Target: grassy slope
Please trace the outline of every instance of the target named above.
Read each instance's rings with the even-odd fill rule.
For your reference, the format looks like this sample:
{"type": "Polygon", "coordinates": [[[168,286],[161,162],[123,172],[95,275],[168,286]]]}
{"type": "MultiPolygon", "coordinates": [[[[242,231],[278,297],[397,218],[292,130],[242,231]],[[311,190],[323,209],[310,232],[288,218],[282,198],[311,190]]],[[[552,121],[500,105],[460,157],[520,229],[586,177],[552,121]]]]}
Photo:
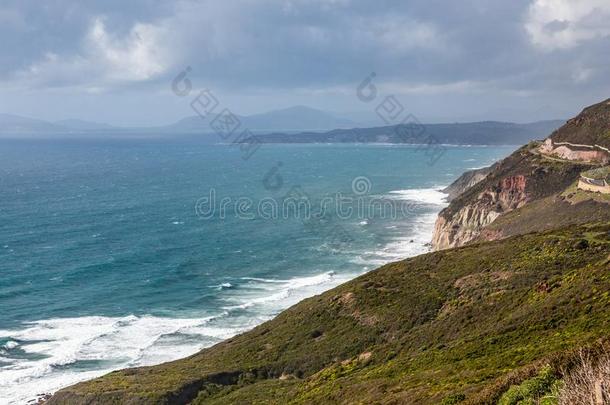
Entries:
{"type": "Polygon", "coordinates": [[[428,254],[385,266],[318,296],[305,300],[251,331],[182,360],[157,366],[120,371],[64,389],[52,398],[50,404],[119,403],[278,403],[438,403],[446,398],[466,399],[465,403],[493,403],[510,385],[536,375],[555,353],[592,342],[610,333],[610,223],[606,223],[527,235],[428,254]]]}
{"type": "Polygon", "coordinates": [[[570,120],[563,126],[551,135],[552,139],[556,142],[569,142],[579,144],[586,144],[591,145],[595,144],[610,148],[610,127],[608,123],[610,123],[610,98],[599,103],[590,106],[586,108],[576,117],[570,120]]]}
{"type": "Polygon", "coordinates": [[[484,229],[480,239],[485,240],[490,234],[495,238],[513,236],[531,232],[548,230],[560,227],[592,222],[610,222],[610,196],[592,193],[580,190],[573,184],[564,191],[552,196],[531,202],[524,206],[501,216],[495,221],[484,229]]]}

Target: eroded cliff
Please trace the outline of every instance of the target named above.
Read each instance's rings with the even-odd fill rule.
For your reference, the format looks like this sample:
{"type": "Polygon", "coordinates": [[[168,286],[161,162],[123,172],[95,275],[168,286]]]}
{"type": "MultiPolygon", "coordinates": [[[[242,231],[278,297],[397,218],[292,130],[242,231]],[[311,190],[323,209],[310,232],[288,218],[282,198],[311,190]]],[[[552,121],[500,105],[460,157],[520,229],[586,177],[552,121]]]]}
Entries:
{"type": "Polygon", "coordinates": [[[524,175],[504,177],[496,183],[480,192],[472,202],[463,206],[451,215],[439,215],[435,225],[435,229],[432,243],[434,249],[438,250],[461,246],[478,237],[482,229],[504,213],[509,212],[526,204],[528,200],[528,195],[526,191],[527,179],[524,175]]]}
{"type": "MultiPolygon", "coordinates": [[[[543,142],[533,142],[523,147],[502,161],[493,166],[483,179],[470,187],[464,187],[473,174],[466,174],[448,188],[454,192],[463,187],[465,191],[461,194],[453,197],[449,206],[438,215],[432,242],[433,249],[438,250],[461,246],[475,240],[489,240],[502,238],[505,232],[499,227],[489,228],[498,218],[513,211],[518,210],[532,202],[558,195],[577,182],[580,172],[593,166],[608,163],[606,151],[610,145],[610,101],[608,100],[586,108],[576,117],[570,120],[543,142]]],[[[514,215],[511,220],[512,234],[518,233],[519,228],[529,229],[526,223],[520,223],[519,215],[514,215]]],[[[537,206],[548,216],[553,210],[553,204],[548,203],[537,206]]],[[[596,217],[598,208],[596,204],[593,210],[587,205],[579,206],[591,212],[591,217],[596,217]]],[[[560,200],[551,199],[555,204],[559,204],[560,200]]]]}

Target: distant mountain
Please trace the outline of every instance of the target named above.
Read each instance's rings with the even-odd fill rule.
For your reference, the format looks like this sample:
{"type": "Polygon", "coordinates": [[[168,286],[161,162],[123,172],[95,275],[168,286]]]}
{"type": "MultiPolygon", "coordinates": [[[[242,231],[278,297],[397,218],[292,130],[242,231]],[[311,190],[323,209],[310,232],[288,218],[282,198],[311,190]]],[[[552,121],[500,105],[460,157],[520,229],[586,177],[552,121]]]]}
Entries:
{"type": "Polygon", "coordinates": [[[316,132],[304,132],[296,134],[276,133],[258,136],[265,143],[350,143],[354,142],[369,143],[404,143],[411,144],[435,142],[444,144],[477,145],[523,144],[531,140],[544,138],[565,122],[560,120],[552,120],[524,124],[520,124],[490,121],[467,123],[397,125],[367,128],[338,129],[322,133],[316,132]]]}
{"type": "Polygon", "coordinates": [[[65,127],[45,121],[8,114],[0,114],[0,134],[11,134],[15,135],[26,134],[31,134],[35,133],[40,134],[45,134],[61,132],[65,130],[65,127]]]}
{"type": "MultiPolygon", "coordinates": [[[[241,128],[246,128],[256,132],[263,132],[284,131],[288,132],[299,131],[321,131],[339,128],[349,128],[356,125],[353,121],[319,110],[303,106],[296,106],[294,107],[246,116],[235,114],[241,123],[241,128]]],[[[183,132],[202,131],[211,132],[210,123],[216,118],[216,114],[212,114],[204,119],[198,116],[193,116],[185,118],[172,125],[162,128],[164,131],[183,132]]]]}
{"type": "MultiPolygon", "coordinates": [[[[240,129],[248,129],[260,136],[264,143],[351,143],[355,142],[412,143],[425,143],[430,135],[435,142],[450,144],[521,144],[533,139],[545,137],[565,122],[561,121],[543,121],[526,124],[519,124],[489,121],[485,122],[434,124],[419,124],[414,128],[408,125],[356,128],[354,121],[319,110],[302,106],[246,116],[236,115],[241,124],[240,129]]],[[[0,137],[72,137],[100,135],[118,137],[174,137],[187,135],[196,136],[208,142],[216,142],[221,140],[216,136],[199,137],[203,134],[213,135],[214,131],[210,124],[217,116],[212,114],[204,119],[198,116],[190,116],[168,126],[131,128],[116,127],[107,124],[74,119],[51,122],[6,114],[0,114],[0,137]]]]}
{"type": "Polygon", "coordinates": [[[79,131],[97,131],[114,130],[118,129],[118,128],[108,124],[87,121],[76,119],[68,119],[55,122],[55,124],[61,126],[61,127],[79,131]]]}

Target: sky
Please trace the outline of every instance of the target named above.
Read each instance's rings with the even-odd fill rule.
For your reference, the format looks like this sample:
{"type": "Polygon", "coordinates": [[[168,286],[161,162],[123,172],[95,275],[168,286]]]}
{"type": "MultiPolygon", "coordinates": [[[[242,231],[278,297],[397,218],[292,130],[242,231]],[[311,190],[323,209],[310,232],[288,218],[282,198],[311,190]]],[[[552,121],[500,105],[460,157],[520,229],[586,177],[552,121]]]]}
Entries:
{"type": "Polygon", "coordinates": [[[121,125],[160,125],[192,114],[188,99],[172,92],[172,81],[188,67],[188,77],[194,89],[210,89],[222,103],[238,114],[252,114],[301,104],[345,115],[370,114],[374,107],[357,97],[357,86],[374,71],[374,83],[380,94],[393,95],[413,114],[426,123],[483,120],[526,121],[572,117],[585,106],[610,97],[610,1],[606,0],[395,0],[168,0],[1,0],[0,5],[0,112],[50,120],[76,118],[121,125]]]}

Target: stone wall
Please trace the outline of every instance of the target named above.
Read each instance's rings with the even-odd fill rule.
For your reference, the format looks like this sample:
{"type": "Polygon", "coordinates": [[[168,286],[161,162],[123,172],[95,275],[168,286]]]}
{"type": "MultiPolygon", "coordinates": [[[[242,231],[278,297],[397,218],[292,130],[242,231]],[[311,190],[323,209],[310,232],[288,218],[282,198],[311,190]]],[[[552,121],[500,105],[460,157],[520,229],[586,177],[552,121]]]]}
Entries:
{"type": "Polygon", "coordinates": [[[581,178],[579,181],[578,185],[578,189],[605,194],[610,194],[610,185],[602,186],[591,184],[585,181],[581,178]]]}
{"type": "Polygon", "coordinates": [[[600,162],[605,164],[610,163],[610,154],[602,146],[575,145],[571,145],[566,142],[562,143],[554,144],[552,140],[549,138],[540,146],[539,151],[544,154],[556,156],[563,159],[572,161],[593,162],[600,162]]]}

